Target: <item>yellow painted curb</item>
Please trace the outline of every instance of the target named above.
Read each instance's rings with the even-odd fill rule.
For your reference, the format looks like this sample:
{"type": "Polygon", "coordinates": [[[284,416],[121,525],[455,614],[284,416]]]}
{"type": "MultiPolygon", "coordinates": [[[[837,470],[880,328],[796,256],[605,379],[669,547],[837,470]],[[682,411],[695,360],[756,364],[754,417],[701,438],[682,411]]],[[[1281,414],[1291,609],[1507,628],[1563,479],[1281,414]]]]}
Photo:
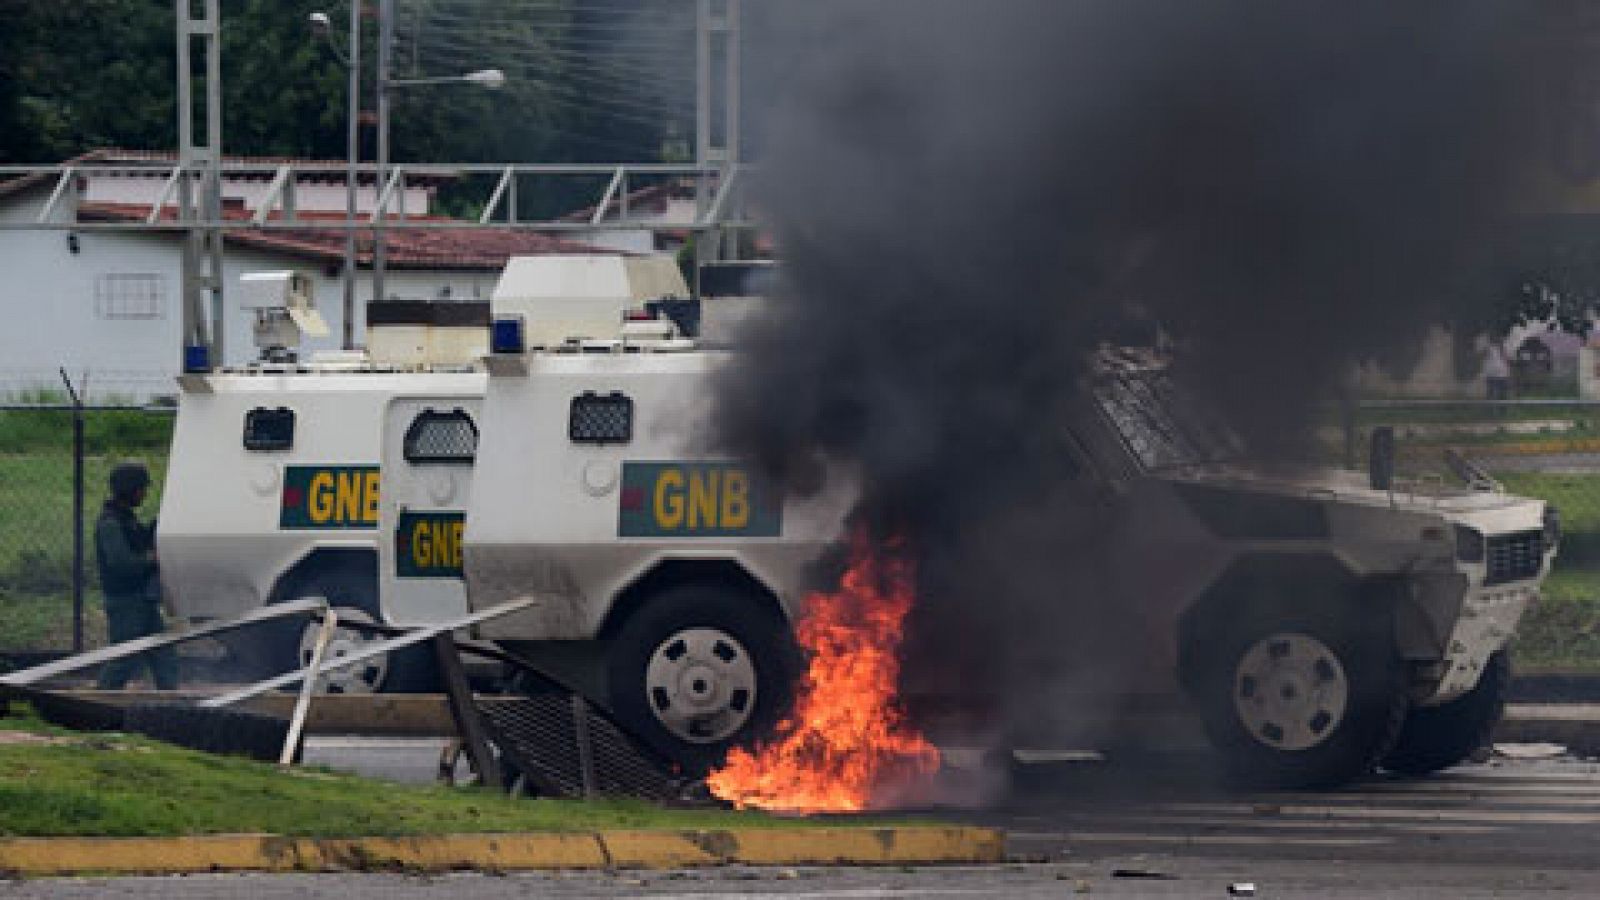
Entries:
{"type": "Polygon", "coordinates": [[[219,871],[320,871],[375,870],[439,871],[460,869],[513,870],[604,868],[674,868],[726,864],[781,865],[832,864],[919,864],[999,862],[1004,858],[1004,835],[997,830],[963,827],[919,826],[915,827],[760,829],[701,831],[629,831],[463,835],[341,839],[295,838],[271,835],[226,835],[160,838],[0,838],[0,873],[34,876],[86,873],[123,874],[168,874],[219,871]]]}

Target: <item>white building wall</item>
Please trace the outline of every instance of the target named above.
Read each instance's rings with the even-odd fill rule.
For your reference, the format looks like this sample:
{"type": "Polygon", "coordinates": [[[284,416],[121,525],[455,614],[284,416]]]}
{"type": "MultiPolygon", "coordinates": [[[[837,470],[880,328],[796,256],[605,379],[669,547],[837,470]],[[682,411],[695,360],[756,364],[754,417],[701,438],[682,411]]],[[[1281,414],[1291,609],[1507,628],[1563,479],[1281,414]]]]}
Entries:
{"type": "MultiPolygon", "coordinates": [[[[152,205],[160,198],[167,178],[163,174],[148,176],[85,175],[87,183],[83,196],[84,202],[152,205]]],[[[343,184],[302,181],[297,183],[294,196],[296,208],[303,212],[344,212],[346,208],[346,192],[343,184]]],[[[223,189],[225,199],[241,199],[246,209],[256,210],[264,200],[270,185],[267,181],[225,178],[223,189]]],[[[390,204],[398,208],[399,197],[404,196],[404,213],[414,215],[430,213],[432,188],[410,186],[390,204]]],[[[357,186],[357,212],[370,213],[376,209],[377,192],[372,186],[357,186]]],[[[403,211],[395,207],[391,212],[403,211]]]]}
{"type": "MultiPolygon", "coordinates": [[[[574,239],[590,245],[626,253],[646,254],[661,252],[675,252],[682,240],[669,238],[664,231],[634,228],[619,228],[614,230],[602,230],[575,235],[574,239]]],[[[694,199],[670,198],[661,210],[630,209],[628,219],[663,228],[674,226],[691,227],[696,220],[696,205],[694,199]]],[[[621,209],[613,207],[607,214],[605,220],[621,219],[621,209]]]]}
{"type": "MultiPolygon", "coordinates": [[[[61,366],[77,381],[87,381],[91,399],[142,401],[176,392],[173,381],[181,365],[181,243],[178,235],[75,231],[78,253],[71,253],[67,231],[6,230],[0,232],[0,316],[0,399],[29,388],[59,388],[61,366]],[[121,317],[107,306],[107,276],[151,276],[159,289],[154,310],[139,307],[140,317],[121,317]]],[[[245,272],[293,268],[312,275],[319,307],[330,328],[329,337],[307,341],[304,352],[338,349],[342,325],[342,279],[323,262],[228,244],[225,259],[225,356],[227,365],[243,364],[256,356],[251,330],[251,314],[239,308],[238,278],[245,272]]],[[[447,288],[455,299],[489,298],[498,273],[481,271],[391,270],[388,274],[389,293],[408,299],[431,299],[447,288]]],[[[0,221],[33,221],[49,189],[0,204],[0,221]]],[[[356,301],[364,307],[370,295],[370,272],[362,271],[356,301]]],[[[358,328],[357,343],[364,341],[364,332],[358,328]]]]}

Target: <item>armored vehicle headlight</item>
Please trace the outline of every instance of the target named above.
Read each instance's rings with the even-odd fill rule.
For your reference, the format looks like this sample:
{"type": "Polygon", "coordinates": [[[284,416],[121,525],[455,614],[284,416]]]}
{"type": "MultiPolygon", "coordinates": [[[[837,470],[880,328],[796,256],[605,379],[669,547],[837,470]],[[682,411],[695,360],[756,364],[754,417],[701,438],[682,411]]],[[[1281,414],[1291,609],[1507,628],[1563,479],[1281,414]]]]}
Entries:
{"type": "Polygon", "coordinates": [[[1551,504],[1546,504],[1543,514],[1543,528],[1545,545],[1547,549],[1557,547],[1561,536],[1561,526],[1559,510],[1551,504]]]}
{"type": "Polygon", "coordinates": [[[1477,530],[1463,526],[1457,525],[1455,530],[1458,561],[1473,563],[1482,562],[1485,557],[1485,543],[1483,535],[1477,530]]]}

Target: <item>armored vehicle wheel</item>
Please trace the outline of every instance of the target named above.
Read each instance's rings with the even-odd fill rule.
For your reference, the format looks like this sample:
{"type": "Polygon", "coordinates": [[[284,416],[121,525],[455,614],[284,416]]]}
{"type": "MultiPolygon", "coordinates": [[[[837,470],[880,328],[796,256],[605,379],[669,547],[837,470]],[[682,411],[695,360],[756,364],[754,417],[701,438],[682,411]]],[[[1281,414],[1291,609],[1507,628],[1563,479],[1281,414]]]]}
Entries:
{"type": "MultiPolygon", "coordinates": [[[[333,694],[370,694],[379,692],[388,680],[390,665],[389,654],[383,654],[351,665],[326,671],[317,685],[318,691],[333,694]]],[[[324,661],[331,662],[352,655],[379,638],[352,627],[349,623],[374,623],[373,617],[360,608],[336,605],[333,609],[337,619],[335,629],[324,654],[324,661]]],[[[320,622],[311,619],[302,625],[298,642],[296,665],[303,668],[311,664],[322,627],[320,622]]]]}
{"type": "Polygon", "coordinates": [[[1510,680],[1509,652],[1503,649],[1491,656],[1476,686],[1464,695],[1439,706],[1413,709],[1407,717],[1396,744],[1382,760],[1383,768],[1405,775],[1424,775],[1460,764],[1488,742],[1504,711],[1506,693],[1510,680]]]}
{"type": "Polygon", "coordinates": [[[1407,704],[1401,663],[1393,647],[1388,619],[1328,597],[1296,596],[1296,608],[1278,609],[1257,605],[1213,624],[1214,645],[1200,649],[1201,669],[1196,687],[1208,736],[1221,755],[1225,772],[1232,782],[1247,786],[1294,789],[1334,786],[1369,773],[1393,743],[1403,720],[1407,704]]]}
{"type": "Polygon", "coordinates": [[[657,750],[695,772],[715,767],[732,746],[747,743],[771,727],[788,707],[797,657],[785,624],[747,592],[719,584],[695,583],[670,588],[649,599],[623,624],[612,647],[608,675],[608,696],[618,720],[657,750]]]}
{"type": "MultiPolygon", "coordinates": [[[[377,590],[370,573],[355,565],[322,566],[297,579],[283,595],[284,600],[313,597],[326,598],[340,622],[326,652],[325,659],[338,659],[382,638],[344,625],[349,622],[378,622],[377,590]]],[[[437,682],[437,668],[430,645],[423,644],[326,672],[318,686],[318,692],[359,694],[420,692],[433,689],[437,682]]],[[[256,662],[257,667],[275,674],[308,665],[322,625],[318,620],[307,618],[285,622],[258,635],[244,636],[258,645],[247,651],[247,658],[256,662]]]]}

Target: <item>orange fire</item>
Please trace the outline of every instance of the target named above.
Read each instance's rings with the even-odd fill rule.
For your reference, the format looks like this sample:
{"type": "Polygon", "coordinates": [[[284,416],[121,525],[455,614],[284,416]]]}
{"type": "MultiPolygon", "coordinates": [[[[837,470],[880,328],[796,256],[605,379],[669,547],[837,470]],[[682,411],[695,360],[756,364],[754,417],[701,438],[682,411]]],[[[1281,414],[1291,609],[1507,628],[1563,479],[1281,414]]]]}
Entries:
{"type": "Polygon", "coordinates": [[[706,781],[713,794],[742,808],[751,807],[788,812],[854,812],[876,807],[939,770],[940,752],[907,722],[895,702],[903,621],[914,598],[914,566],[891,546],[885,554],[874,553],[869,540],[860,532],[853,538],[851,563],[837,592],[809,595],[797,626],[797,638],[810,659],[791,715],[780,724],[772,741],[749,752],[737,748],[706,781]]]}

